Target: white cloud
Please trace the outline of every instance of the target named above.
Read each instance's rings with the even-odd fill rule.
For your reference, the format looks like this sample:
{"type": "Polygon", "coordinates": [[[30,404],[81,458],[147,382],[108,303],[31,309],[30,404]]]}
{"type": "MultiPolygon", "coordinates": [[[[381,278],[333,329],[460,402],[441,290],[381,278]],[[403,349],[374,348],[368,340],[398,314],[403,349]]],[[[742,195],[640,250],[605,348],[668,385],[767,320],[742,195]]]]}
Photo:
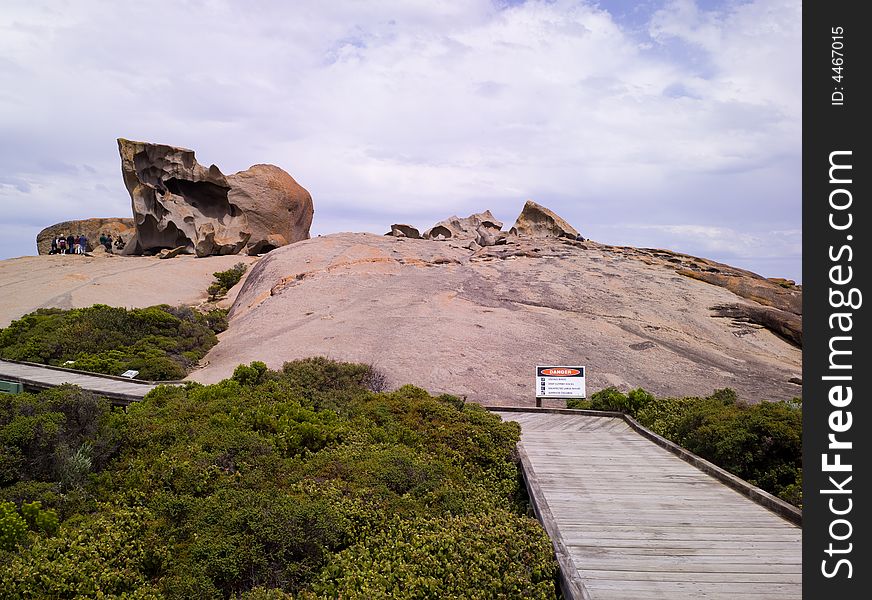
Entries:
{"type": "MultiPolygon", "coordinates": [[[[194,148],[200,161],[233,173],[256,162],[278,163],[314,194],[317,223],[350,225],[345,215],[355,214],[361,226],[407,220],[424,227],[451,213],[467,214],[489,208],[509,222],[527,197],[534,198],[575,222],[617,235],[632,216],[645,212],[653,223],[717,225],[763,237],[754,253],[782,256],[784,248],[764,241],[766,230],[799,228],[801,7],[799,1],[724,2],[717,11],[701,9],[691,1],[658,3],[645,28],[613,17],[609,2],[533,1],[508,6],[483,0],[443,2],[312,2],[215,2],[12,2],[0,15],[0,197],[5,219],[30,226],[100,213],[129,214],[129,201],[121,181],[114,137],[144,139],[194,148]]],[[[682,245],[690,232],[662,230],[664,245],[682,245]]],[[[0,246],[0,257],[21,252],[0,246]]]]}

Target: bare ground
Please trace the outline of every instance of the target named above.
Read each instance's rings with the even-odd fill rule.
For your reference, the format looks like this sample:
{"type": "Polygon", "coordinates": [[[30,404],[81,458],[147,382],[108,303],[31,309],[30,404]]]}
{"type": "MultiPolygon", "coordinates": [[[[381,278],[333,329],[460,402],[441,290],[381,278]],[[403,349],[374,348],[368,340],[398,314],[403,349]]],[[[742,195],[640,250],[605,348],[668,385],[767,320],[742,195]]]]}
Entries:
{"type": "MultiPolygon", "coordinates": [[[[203,258],[184,256],[163,260],[153,257],[127,257],[102,254],[93,256],[65,255],[27,256],[0,261],[0,327],[6,327],[14,320],[39,308],[59,308],[66,309],[90,306],[97,303],[129,308],[150,306],[164,303],[174,305],[197,305],[208,300],[206,290],[213,279],[212,273],[228,269],[238,262],[250,264],[256,261],[256,257],[234,255],[203,258]]],[[[228,298],[228,305],[236,295],[228,298]]]]}

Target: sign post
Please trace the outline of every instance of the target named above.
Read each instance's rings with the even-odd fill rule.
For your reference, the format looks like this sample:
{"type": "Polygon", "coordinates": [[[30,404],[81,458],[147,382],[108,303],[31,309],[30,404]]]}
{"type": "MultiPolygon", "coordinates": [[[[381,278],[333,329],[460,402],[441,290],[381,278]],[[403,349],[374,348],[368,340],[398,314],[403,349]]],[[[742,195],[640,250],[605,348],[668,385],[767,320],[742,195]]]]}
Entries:
{"type": "Polygon", "coordinates": [[[586,399],[585,372],[585,366],[536,366],[536,406],[541,407],[543,398],[568,399],[586,399]]]}

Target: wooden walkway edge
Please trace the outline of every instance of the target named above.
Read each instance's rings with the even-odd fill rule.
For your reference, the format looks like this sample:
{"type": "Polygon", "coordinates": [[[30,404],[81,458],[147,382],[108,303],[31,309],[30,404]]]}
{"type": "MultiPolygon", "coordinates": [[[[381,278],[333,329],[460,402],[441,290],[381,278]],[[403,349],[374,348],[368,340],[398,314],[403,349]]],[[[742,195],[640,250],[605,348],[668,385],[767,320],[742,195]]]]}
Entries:
{"type": "Polygon", "coordinates": [[[560,586],[563,597],[567,600],[592,600],[585,588],[577,567],[574,563],[572,556],[563,540],[560,530],[551,512],[541,487],[536,479],[534,470],[527,454],[522,445],[518,443],[517,450],[522,468],[522,475],[528,492],[528,496],[536,518],[542,525],[552,542],[559,567],[560,586]]]}
{"type": "Polygon", "coordinates": [[[736,598],[801,598],[801,512],[782,502],[738,478],[678,447],[618,413],[556,409],[491,409],[502,418],[519,422],[523,428],[518,453],[533,510],[552,540],[561,573],[561,587],[565,598],[577,600],[736,598]]]}
{"type": "MultiPolygon", "coordinates": [[[[143,381],[90,373],[57,367],[23,362],[0,360],[0,379],[21,383],[28,390],[38,391],[67,383],[75,385],[104,397],[116,404],[124,405],[140,400],[160,383],[143,381]]],[[[172,384],[176,382],[160,382],[172,384]]]]}

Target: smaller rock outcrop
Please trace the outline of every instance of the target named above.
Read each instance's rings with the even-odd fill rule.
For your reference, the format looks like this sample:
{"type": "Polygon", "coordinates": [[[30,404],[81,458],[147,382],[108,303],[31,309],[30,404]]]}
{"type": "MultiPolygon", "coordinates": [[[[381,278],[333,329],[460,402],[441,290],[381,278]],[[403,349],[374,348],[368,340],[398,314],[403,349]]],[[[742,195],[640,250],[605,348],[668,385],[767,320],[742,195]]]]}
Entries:
{"type": "Polygon", "coordinates": [[[161,250],[158,254],[158,259],[168,259],[173,258],[181,254],[185,253],[186,247],[184,246],[180,246],[173,249],[165,249],[161,250]]]}
{"type": "Polygon", "coordinates": [[[551,210],[528,199],[510,232],[520,236],[535,237],[549,237],[579,239],[579,232],[566,221],[551,210]]]}
{"type": "Polygon", "coordinates": [[[412,239],[420,239],[421,235],[418,229],[408,224],[391,224],[391,231],[385,234],[387,236],[400,237],[404,237],[412,239]]]}
{"type": "Polygon", "coordinates": [[[471,240],[478,242],[478,238],[484,236],[491,236],[495,239],[500,234],[503,223],[494,217],[490,211],[487,210],[481,213],[473,214],[465,218],[460,218],[456,216],[452,216],[436,224],[422,235],[423,239],[442,240],[471,240]]]}
{"type": "Polygon", "coordinates": [[[464,246],[475,251],[481,248],[506,244],[519,236],[530,237],[543,237],[566,238],[574,240],[583,240],[579,233],[563,219],[548,209],[528,200],[513,227],[509,232],[502,231],[503,224],[488,210],[463,218],[452,216],[435,224],[420,235],[418,229],[406,224],[393,224],[386,236],[402,237],[440,241],[450,240],[464,242],[464,246]]]}
{"type": "Polygon", "coordinates": [[[135,234],[134,221],[130,218],[92,218],[82,220],[66,221],[47,227],[38,234],[36,240],[38,255],[49,254],[51,250],[51,241],[59,236],[75,235],[73,236],[85,235],[88,241],[87,250],[90,252],[99,246],[99,239],[102,234],[109,234],[115,240],[120,236],[126,245],[135,234]]]}
{"type": "Polygon", "coordinates": [[[759,325],[768,329],[802,348],[802,316],[769,306],[762,306],[758,304],[740,303],[729,303],[711,307],[715,317],[731,318],[736,322],[745,322],[759,325]]]}

